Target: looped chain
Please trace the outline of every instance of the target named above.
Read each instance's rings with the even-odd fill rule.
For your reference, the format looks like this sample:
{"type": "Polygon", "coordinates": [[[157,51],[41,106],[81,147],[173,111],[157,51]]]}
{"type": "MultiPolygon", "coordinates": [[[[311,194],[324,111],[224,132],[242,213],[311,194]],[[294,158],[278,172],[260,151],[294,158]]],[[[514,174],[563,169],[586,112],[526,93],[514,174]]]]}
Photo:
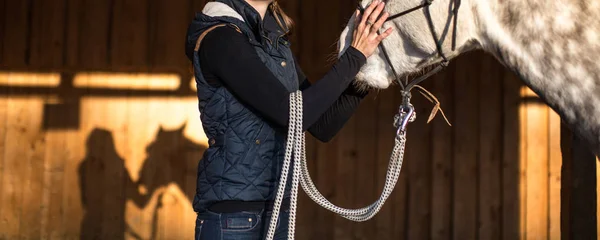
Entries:
{"type": "MultiPolygon", "coordinates": [[[[294,239],[297,204],[298,185],[301,184],[302,188],[312,200],[324,208],[341,216],[347,219],[358,222],[366,221],[372,218],[380,211],[384,204],[391,194],[398,180],[400,174],[403,161],[406,141],[406,131],[401,131],[395,139],[395,144],[392,153],[385,179],[385,182],[381,196],[373,203],[368,206],[357,209],[349,209],[340,207],[335,205],[325,198],[319,191],[311,179],[308,169],[305,151],[305,135],[302,129],[302,116],[303,110],[302,95],[301,91],[297,91],[290,94],[290,114],[284,162],[278,187],[274,206],[266,239],[272,240],[274,236],[280,211],[280,207],[283,200],[284,192],[287,185],[287,177],[293,160],[292,184],[290,202],[290,214],[288,230],[288,239],[294,239]]],[[[406,122],[412,122],[415,118],[415,113],[395,118],[395,125],[404,118],[406,122]]]]}

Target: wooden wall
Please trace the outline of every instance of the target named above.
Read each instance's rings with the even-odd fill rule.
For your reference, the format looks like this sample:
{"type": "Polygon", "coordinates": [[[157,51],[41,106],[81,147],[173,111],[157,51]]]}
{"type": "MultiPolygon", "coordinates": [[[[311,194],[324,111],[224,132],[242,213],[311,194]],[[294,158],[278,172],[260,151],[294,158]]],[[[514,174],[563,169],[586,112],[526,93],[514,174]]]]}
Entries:
{"type": "MultiPolygon", "coordinates": [[[[207,143],[199,122],[195,96],[182,46],[186,28],[194,13],[202,8],[204,0],[135,0],[117,1],[79,0],[0,0],[0,239],[92,239],[190,239],[193,234],[194,216],[191,205],[195,188],[195,168],[207,143]]],[[[433,105],[415,93],[414,102],[419,116],[416,122],[409,125],[408,147],[401,176],[393,195],[377,217],[366,223],[353,223],[319,208],[302,193],[297,234],[298,239],[560,239],[560,119],[496,61],[479,51],[457,58],[448,69],[423,84],[439,98],[453,126],[449,128],[439,116],[429,124],[424,123],[433,105]]],[[[334,203],[347,207],[361,207],[375,200],[381,190],[394,135],[392,119],[400,100],[397,88],[372,93],[333,141],[324,144],[308,137],[309,168],[319,189],[334,203]]],[[[314,82],[327,71],[337,38],[354,8],[354,0],[286,0],[281,3],[298,24],[291,42],[303,69],[314,82]]]]}

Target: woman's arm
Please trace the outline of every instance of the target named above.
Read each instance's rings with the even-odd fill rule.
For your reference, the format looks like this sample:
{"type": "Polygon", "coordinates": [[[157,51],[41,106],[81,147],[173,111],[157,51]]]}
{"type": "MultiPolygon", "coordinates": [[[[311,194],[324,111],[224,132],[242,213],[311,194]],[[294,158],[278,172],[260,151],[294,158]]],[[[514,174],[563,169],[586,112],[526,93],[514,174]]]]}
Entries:
{"type": "MultiPolygon", "coordinates": [[[[244,35],[229,27],[222,27],[214,30],[205,37],[201,46],[199,54],[203,76],[210,82],[217,82],[226,86],[241,101],[245,103],[269,120],[282,127],[287,127],[289,115],[289,92],[263,63],[253,47],[244,35]]],[[[324,77],[306,89],[302,90],[304,111],[303,120],[303,130],[309,129],[332,105],[348,87],[361,67],[366,61],[365,56],[359,51],[351,47],[345,52],[324,77]]]]}
{"type": "MultiPolygon", "coordinates": [[[[351,84],[340,96],[313,125],[308,128],[308,130],[314,137],[323,142],[329,142],[342,128],[356,110],[363,99],[368,95],[368,91],[358,89],[355,84],[351,84]]],[[[298,78],[302,80],[301,89],[305,89],[310,87],[310,83],[298,64],[296,67],[298,78]]]]}

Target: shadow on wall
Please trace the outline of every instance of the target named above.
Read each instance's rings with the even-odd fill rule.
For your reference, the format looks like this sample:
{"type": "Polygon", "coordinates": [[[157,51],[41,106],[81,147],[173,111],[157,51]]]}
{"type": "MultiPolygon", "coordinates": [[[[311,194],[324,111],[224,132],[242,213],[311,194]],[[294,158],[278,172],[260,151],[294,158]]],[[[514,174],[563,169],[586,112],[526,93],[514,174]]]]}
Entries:
{"type": "MultiPolygon", "coordinates": [[[[195,180],[197,164],[205,150],[204,146],[199,145],[186,138],[183,133],[185,125],[173,131],[168,131],[160,128],[154,141],[146,148],[147,156],[140,171],[140,178],[137,182],[133,180],[125,166],[125,160],[117,154],[112,132],[96,128],[89,135],[86,144],[86,155],[79,167],[78,172],[81,191],[81,200],[85,211],[81,225],[80,239],[124,239],[125,233],[139,240],[143,238],[131,228],[126,221],[125,214],[127,201],[131,200],[137,207],[142,208],[146,207],[155,192],[172,183],[176,184],[191,202],[195,193],[195,180]]],[[[153,216],[151,229],[152,235],[151,239],[155,239],[158,222],[158,212],[163,194],[161,193],[153,210],[153,216]]]]}

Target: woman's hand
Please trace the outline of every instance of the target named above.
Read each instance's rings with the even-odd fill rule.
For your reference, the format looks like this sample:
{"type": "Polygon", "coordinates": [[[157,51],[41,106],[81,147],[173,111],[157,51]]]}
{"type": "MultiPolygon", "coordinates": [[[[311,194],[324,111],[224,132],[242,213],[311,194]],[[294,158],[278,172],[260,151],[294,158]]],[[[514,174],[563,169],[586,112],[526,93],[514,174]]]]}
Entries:
{"type": "Polygon", "coordinates": [[[367,57],[371,56],[381,41],[391,34],[393,30],[391,27],[385,30],[383,33],[379,34],[378,31],[382,26],[389,16],[388,12],[381,14],[384,8],[385,3],[380,0],[374,0],[364,11],[364,15],[360,16],[360,11],[356,9],[356,21],[359,23],[355,25],[353,33],[353,38],[351,46],[357,49],[367,57]]]}

